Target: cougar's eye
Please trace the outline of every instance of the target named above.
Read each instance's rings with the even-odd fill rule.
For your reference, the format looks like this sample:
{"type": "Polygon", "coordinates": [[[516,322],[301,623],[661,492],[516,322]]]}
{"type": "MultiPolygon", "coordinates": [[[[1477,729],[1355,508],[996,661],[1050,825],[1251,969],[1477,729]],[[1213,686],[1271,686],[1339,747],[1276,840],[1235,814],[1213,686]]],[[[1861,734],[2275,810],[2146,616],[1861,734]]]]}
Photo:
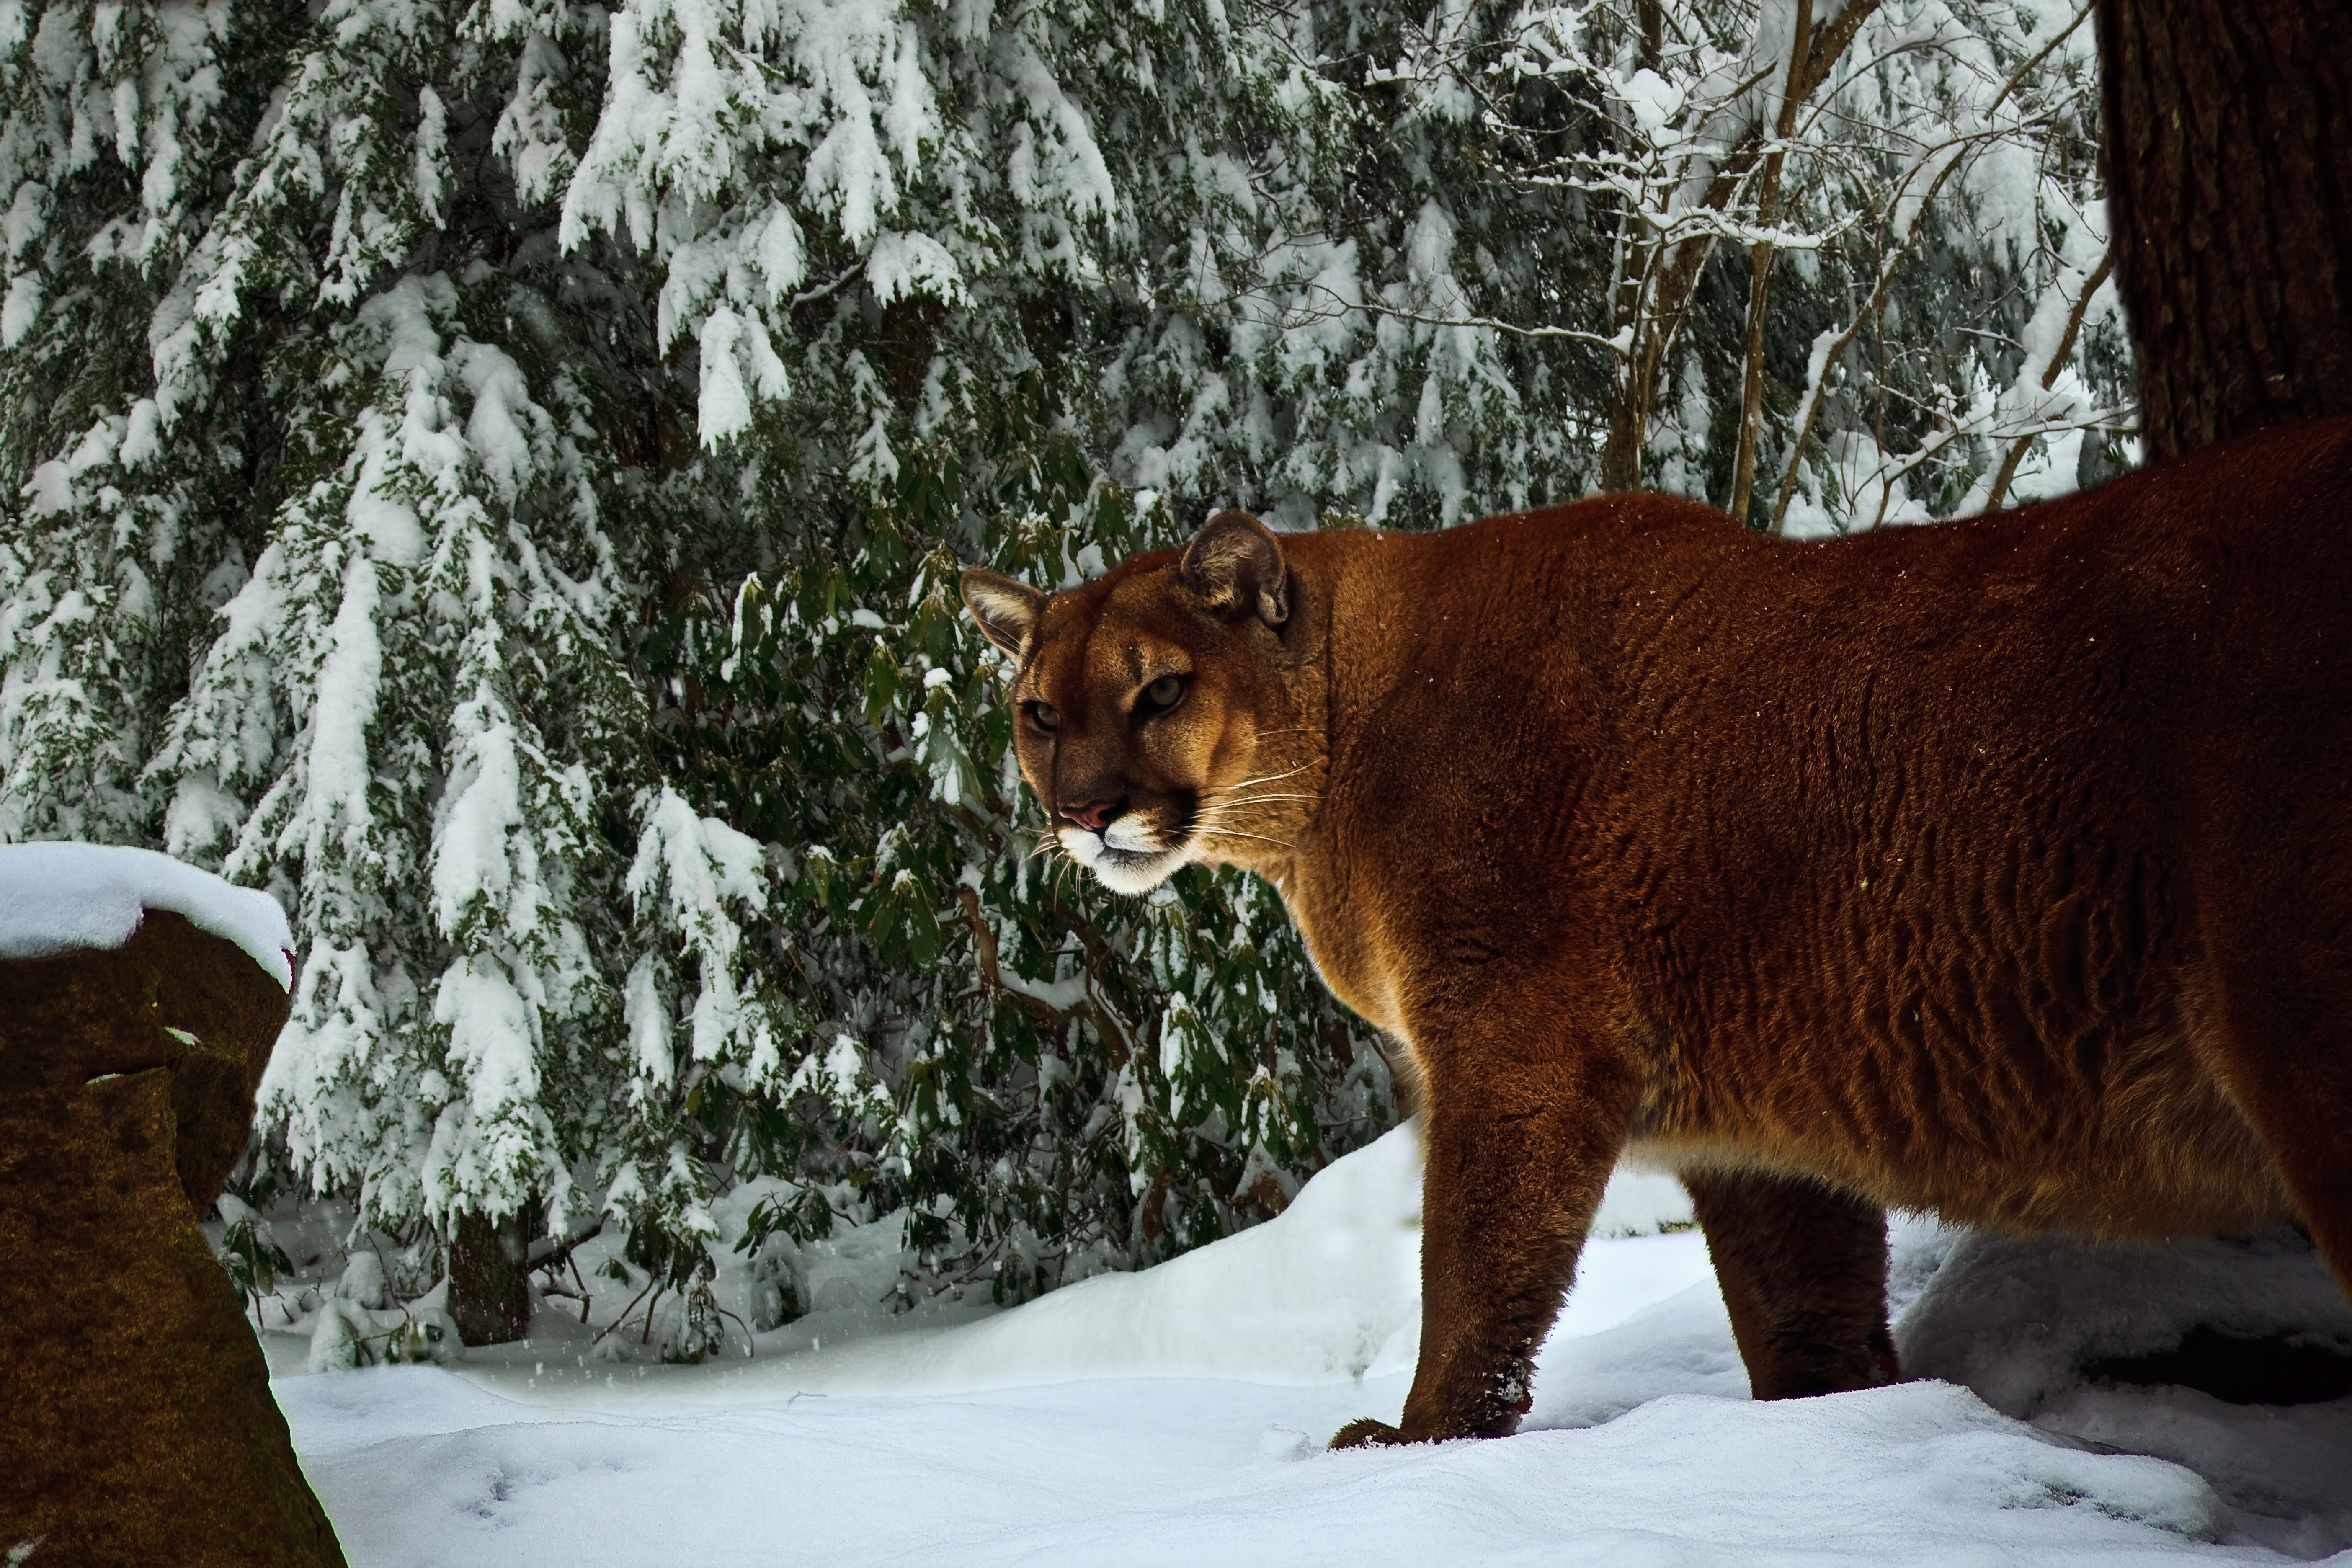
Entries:
{"type": "Polygon", "coordinates": [[[1032,722],[1041,731],[1051,732],[1056,730],[1058,723],[1058,712],[1053,706],[1043,702],[1031,702],[1025,706],[1032,722]]]}
{"type": "Polygon", "coordinates": [[[1154,710],[1164,710],[1172,708],[1181,699],[1185,687],[1183,678],[1174,675],[1168,675],[1158,679],[1146,687],[1144,693],[1146,703],[1154,710]]]}

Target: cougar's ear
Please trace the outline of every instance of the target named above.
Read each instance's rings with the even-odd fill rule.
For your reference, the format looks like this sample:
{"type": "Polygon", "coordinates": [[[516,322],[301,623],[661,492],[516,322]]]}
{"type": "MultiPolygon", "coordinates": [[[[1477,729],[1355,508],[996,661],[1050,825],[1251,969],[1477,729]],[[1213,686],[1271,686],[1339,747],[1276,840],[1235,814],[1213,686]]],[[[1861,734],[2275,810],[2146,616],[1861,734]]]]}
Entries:
{"type": "Polygon", "coordinates": [[[1289,614],[1289,586],[1286,563],[1277,537],[1255,517],[1240,510],[1226,510],[1211,517],[1187,547],[1179,569],[1180,581],[1213,608],[1234,617],[1254,613],[1269,626],[1281,627],[1289,614]]]}
{"type": "Polygon", "coordinates": [[[1010,656],[1019,658],[1049,595],[1025,584],[985,570],[969,569],[961,573],[960,582],[961,599],[989,642],[1010,656]]]}

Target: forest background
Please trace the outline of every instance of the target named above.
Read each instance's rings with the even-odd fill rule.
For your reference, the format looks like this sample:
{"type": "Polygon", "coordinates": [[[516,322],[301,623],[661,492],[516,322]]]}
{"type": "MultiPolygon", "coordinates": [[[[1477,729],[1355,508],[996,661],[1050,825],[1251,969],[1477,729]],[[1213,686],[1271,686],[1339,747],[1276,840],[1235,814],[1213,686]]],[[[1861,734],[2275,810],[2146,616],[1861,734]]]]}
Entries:
{"type": "MultiPolygon", "coordinates": [[[[956,609],[958,567],[981,563],[1057,588],[1239,504],[1284,527],[1429,527],[1612,488],[1681,491],[1795,537],[1919,522],[2068,490],[2134,463],[2132,356],[2112,287],[2090,7],[2034,0],[1595,0],[1566,5],[931,0],[331,0],[308,5],[0,2],[0,841],[70,837],[158,847],[278,897],[302,948],[252,1152],[225,1208],[233,1270],[256,1289],[280,1266],[256,1208],[293,1194],[332,1198],[389,1250],[403,1295],[447,1276],[467,1339],[519,1333],[526,1276],[596,1226],[625,1226],[665,1355],[709,1353],[714,1196],[766,1179],[747,1247],[778,1258],[843,1224],[902,1227],[901,1302],[976,1289],[1003,1300],[1165,1257],[1276,1213],[1307,1175],[1394,1121],[1381,1042],[1325,995],[1270,891],[1194,868],[1147,900],[1112,897],[1045,856],[995,695],[1003,668],[956,609]]],[[[760,1329],[801,1310],[780,1261],[760,1329]]]]}

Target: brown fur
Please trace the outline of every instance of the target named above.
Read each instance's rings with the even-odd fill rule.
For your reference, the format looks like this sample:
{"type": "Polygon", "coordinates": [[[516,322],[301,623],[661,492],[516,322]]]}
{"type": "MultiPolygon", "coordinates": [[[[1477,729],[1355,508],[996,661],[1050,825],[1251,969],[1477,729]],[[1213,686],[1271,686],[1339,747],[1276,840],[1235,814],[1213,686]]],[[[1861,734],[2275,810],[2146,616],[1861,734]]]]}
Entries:
{"type": "Polygon", "coordinates": [[[1149,554],[1052,599],[974,573],[966,597],[1020,664],[1013,700],[1054,708],[1055,731],[1019,721],[1024,772],[1084,855],[1076,810],[1152,845],[1106,879],[1146,886],[1185,859],[1234,862],[1275,882],[1334,992],[1410,1047],[1426,1087],[1423,1342],[1401,1429],[1359,1422],[1340,1441],[1417,1440],[1511,1431],[1608,1173],[1627,1151],[1680,1171],[1691,1190],[1759,1395],[1849,1389],[1895,1375],[1884,1298],[1885,1206],[1930,1210],[1968,1224],[2161,1237],[2299,1219],[2352,1291],[2352,420],[2269,432],[2059,501],[1976,520],[1805,545],[1765,541],[1702,505],[1655,496],[1609,497],[1429,534],[1270,535],[1239,513],[1215,518],[1188,552],[1149,554]],[[1140,695],[1162,673],[1188,681],[1164,713],[1140,695]]]}

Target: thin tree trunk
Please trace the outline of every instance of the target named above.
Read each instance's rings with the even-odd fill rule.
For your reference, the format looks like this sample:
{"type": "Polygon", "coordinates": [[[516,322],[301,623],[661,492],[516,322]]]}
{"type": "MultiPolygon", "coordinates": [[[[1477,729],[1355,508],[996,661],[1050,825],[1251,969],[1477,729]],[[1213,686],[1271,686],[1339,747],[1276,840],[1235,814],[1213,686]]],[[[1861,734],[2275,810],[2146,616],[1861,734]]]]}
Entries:
{"type": "Polygon", "coordinates": [[[1612,411],[1610,430],[1601,452],[1600,488],[1606,492],[1637,489],[1642,482],[1642,453],[1645,443],[1650,392],[1654,390],[1656,372],[1644,345],[1636,349],[1637,359],[1624,367],[1612,411]]]}
{"type": "MultiPolygon", "coordinates": [[[[1715,241],[1704,235],[1666,247],[1661,237],[1654,249],[1628,247],[1627,267],[1643,268],[1620,279],[1621,299],[1630,291],[1636,303],[1634,319],[1617,323],[1633,327],[1633,342],[1621,374],[1601,462],[1600,489],[1612,492],[1639,487],[1648,426],[1668,350],[1690,314],[1699,279],[1715,241]],[[1656,277],[1644,302],[1637,286],[1653,268],[1656,277]]],[[[1809,34],[1807,49],[1791,57],[1804,63],[1790,99],[1800,108],[1822,87],[1862,26],[1877,8],[1880,0],[1850,0],[1832,20],[1809,34]]],[[[1765,140],[1759,126],[1723,158],[1698,205],[1717,212],[1727,208],[1759,156],[1765,140]]]]}
{"type": "MultiPolygon", "coordinates": [[[[1765,331],[1773,247],[1769,240],[1759,239],[1751,247],[1751,282],[1744,359],[1743,390],[1730,510],[1735,519],[1746,524],[1752,489],[1762,390],[1765,331]]],[[[1797,0],[1789,66],[1775,137],[1784,142],[1793,131],[1799,103],[1798,91],[1809,57],[1811,23],[1811,0],[1797,0]]],[[[1777,146],[1766,156],[1758,199],[1757,227],[1768,228],[1772,221],[1785,152],[1777,146]]]]}
{"type": "Polygon", "coordinates": [[[2097,21],[2104,73],[2105,156],[2118,283],[2137,357],[2145,455],[2158,461],[2259,427],[2352,410],[2352,6],[2342,0],[2098,0],[2097,21]]]}
{"type": "MultiPolygon", "coordinates": [[[[2084,280],[2068,317],[2064,330],[2040,380],[2043,391],[2052,388],[2072,353],[2089,303],[2111,273],[2115,253],[2113,245],[2084,280]]],[[[1981,509],[1987,513],[2000,509],[2017,473],[2036,437],[2030,435],[2018,438],[2010,445],[1981,509]]]]}
{"type": "MultiPolygon", "coordinates": [[[[1753,485],[1758,423],[1760,416],[1765,328],[1772,246],[1759,239],[1751,247],[1751,278],[1744,356],[1743,391],[1738,431],[1732,495],[1728,510],[1738,521],[1747,524],[1753,485]]],[[[1759,223],[1769,221],[1759,210],[1759,223]]]]}
{"type": "MultiPolygon", "coordinates": [[[[1634,344],[1612,406],[1611,429],[1601,458],[1601,489],[1611,492],[1639,488],[1648,425],[1661,379],[1665,355],[1691,311],[1698,281],[1713,244],[1712,238],[1685,240],[1666,250],[1655,284],[1648,304],[1634,322],[1634,344]]],[[[1736,184],[1736,176],[1717,175],[1717,185],[1736,184]]],[[[1740,161],[1742,173],[1753,158],[1740,161]]]]}

